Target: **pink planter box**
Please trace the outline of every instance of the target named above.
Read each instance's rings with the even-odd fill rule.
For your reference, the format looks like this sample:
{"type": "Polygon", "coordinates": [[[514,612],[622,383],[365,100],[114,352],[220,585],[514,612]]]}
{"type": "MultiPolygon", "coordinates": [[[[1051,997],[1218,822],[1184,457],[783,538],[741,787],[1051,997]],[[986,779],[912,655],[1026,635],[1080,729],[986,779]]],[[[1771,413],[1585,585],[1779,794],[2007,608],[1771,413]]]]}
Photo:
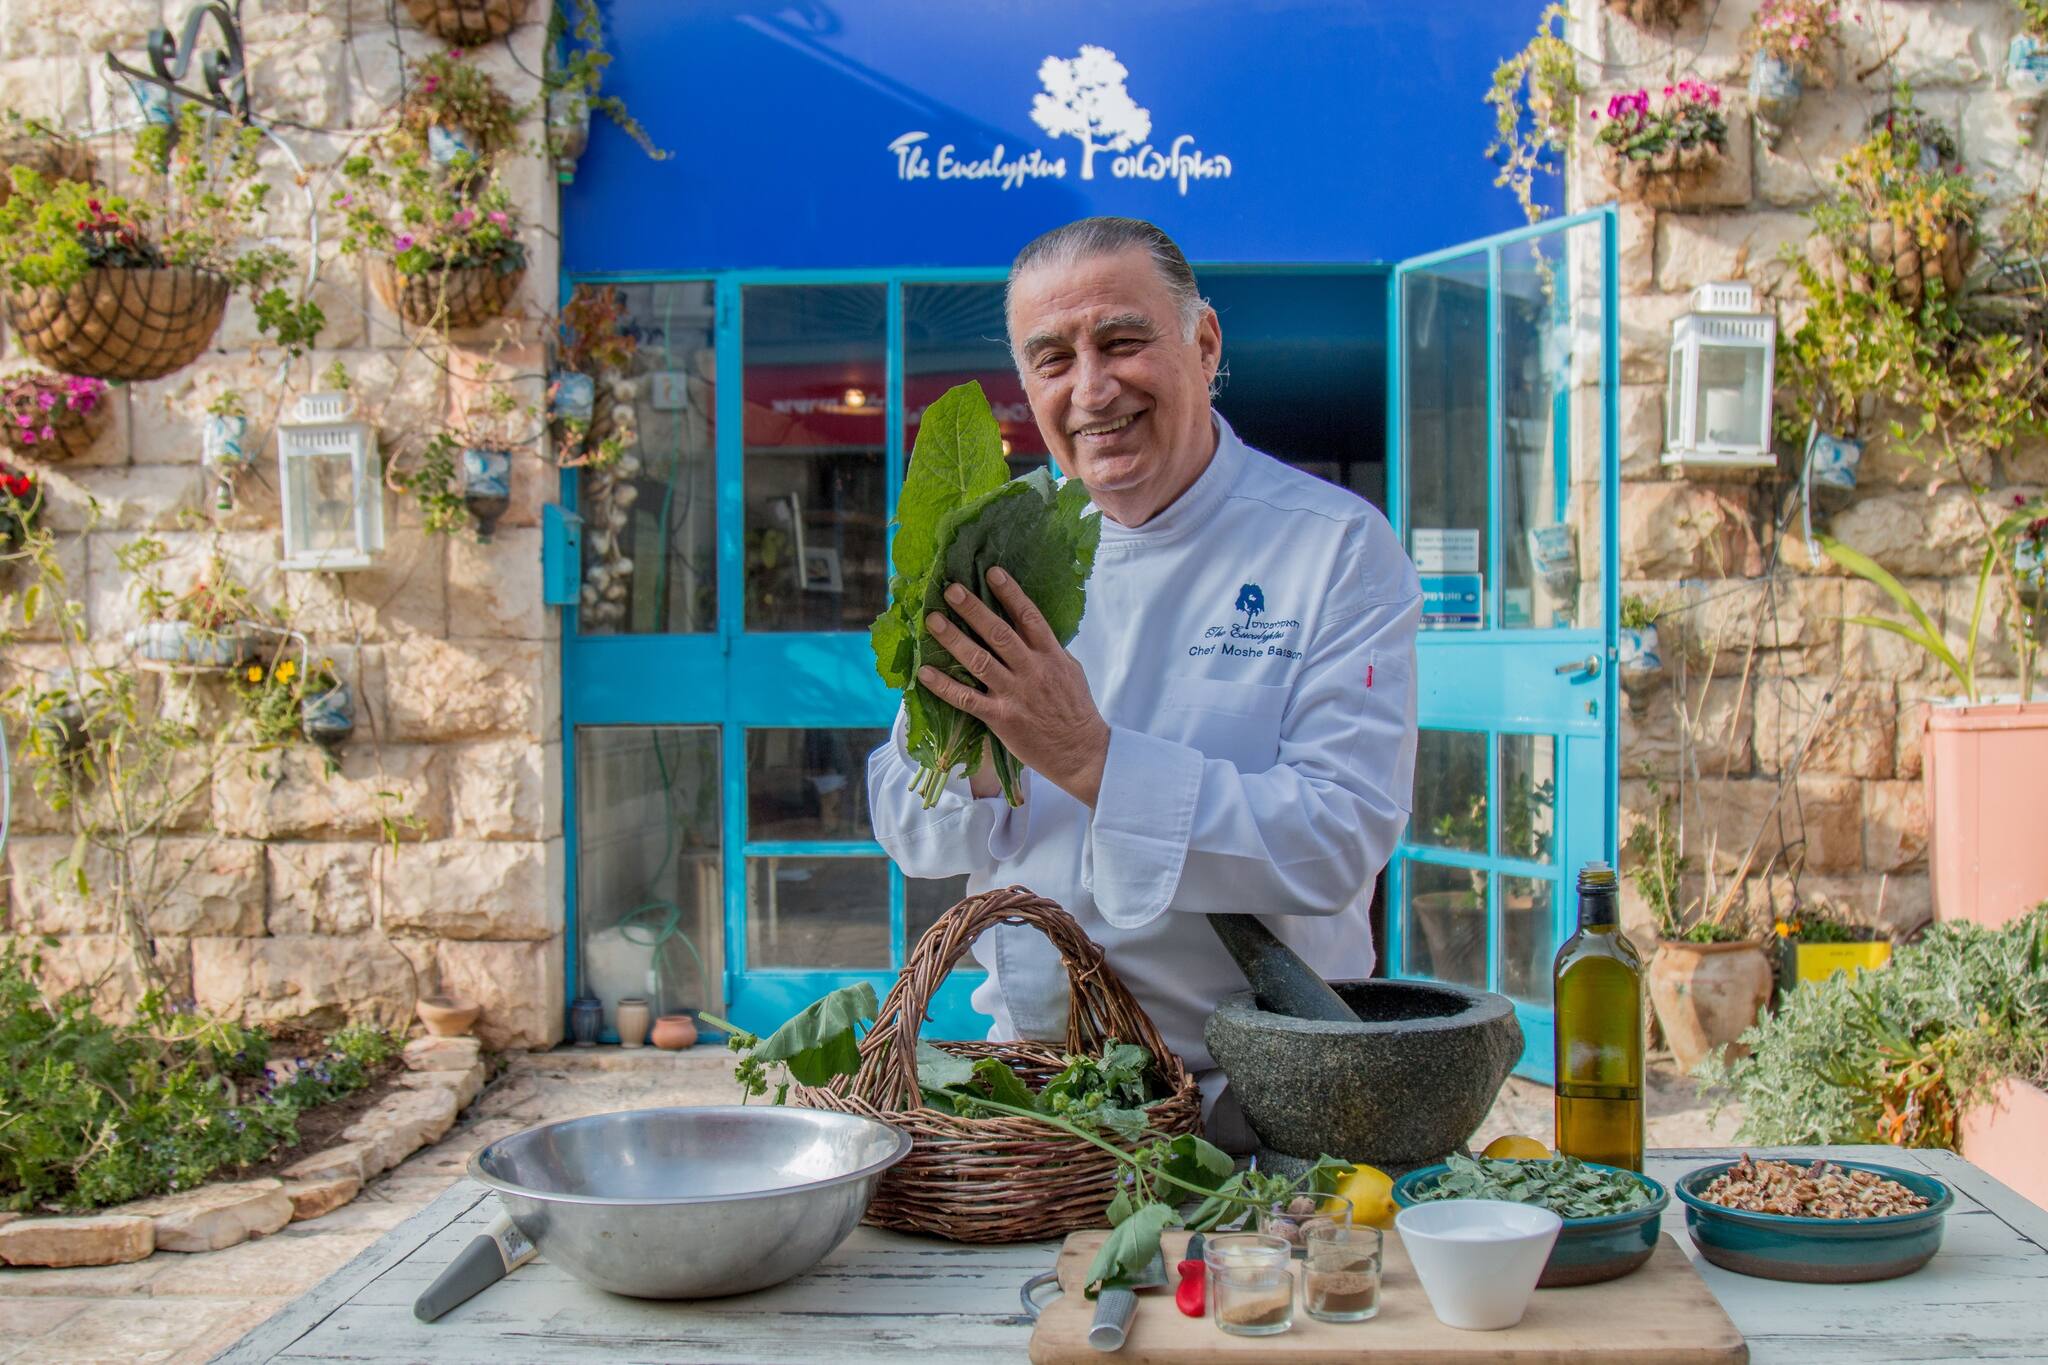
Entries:
{"type": "Polygon", "coordinates": [[[1930,825],[1930,860],[1937,917],[1998,927],[2048,899],[2048,839],[2043,838],[2042,782],[2048,771],[2048,702],[1926,708],[1923,769],[1930,825]]]}
{"type": "Polygon", "coordinates": [[[2009,1078],[2000,1084],[1991,1103],[1963,1114],[1959,1134],[1961,1153],[1966,1159],[2044,1210],[2048,1210],[2048,1121],[2048,1091],[2023,1080],[2009,1078]]]}

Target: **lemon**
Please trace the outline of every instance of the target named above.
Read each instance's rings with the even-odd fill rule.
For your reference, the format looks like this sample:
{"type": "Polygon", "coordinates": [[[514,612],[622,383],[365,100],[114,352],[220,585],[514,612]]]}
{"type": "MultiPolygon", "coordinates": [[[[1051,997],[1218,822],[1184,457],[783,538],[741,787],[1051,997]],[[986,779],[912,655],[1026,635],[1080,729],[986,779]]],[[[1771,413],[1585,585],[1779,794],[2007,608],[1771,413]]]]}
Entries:
{"type": "Polygon", "coordinates": [[[1393,1181],[1387,1174],[1372,1166],[1360,1164],[1339,1180],[1334,1193],[1351,1201],[1354,1221],[1384,1228],[1391,1227],[1394,1216],[1398,1211],[1391,1194],[1393,1181]]]}
{"type": "Polygon", "coordinates": [[[1552,1152],[1536,1139],[1523,1135],[1515,1134],[1498,1137],[1484,1148],[1482,1155],[1487,1158],[1523,1159],[1540,1160],[1551,1158],[1552,1152]]]}

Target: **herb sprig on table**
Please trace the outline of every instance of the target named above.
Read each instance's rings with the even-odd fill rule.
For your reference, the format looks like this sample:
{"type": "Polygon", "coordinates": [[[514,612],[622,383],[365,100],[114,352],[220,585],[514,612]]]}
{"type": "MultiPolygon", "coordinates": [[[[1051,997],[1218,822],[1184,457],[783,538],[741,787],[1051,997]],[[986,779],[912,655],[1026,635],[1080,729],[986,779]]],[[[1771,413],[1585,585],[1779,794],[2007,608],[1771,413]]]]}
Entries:
{"type": "Polygon", "coordinates": [[[1642,1207],[1651,1201],[1645,1184],[1621,1172],[1597,1169],[1569,1155],[1543,1161],[1452,1155],[1447,1159],[1448,1170],[1435,1183],[1416,1192],[1416,1202],[1456,1199],[1489,1199],[1543,1206],[1565,1218],[1600,1217],[1642,1207]]]}

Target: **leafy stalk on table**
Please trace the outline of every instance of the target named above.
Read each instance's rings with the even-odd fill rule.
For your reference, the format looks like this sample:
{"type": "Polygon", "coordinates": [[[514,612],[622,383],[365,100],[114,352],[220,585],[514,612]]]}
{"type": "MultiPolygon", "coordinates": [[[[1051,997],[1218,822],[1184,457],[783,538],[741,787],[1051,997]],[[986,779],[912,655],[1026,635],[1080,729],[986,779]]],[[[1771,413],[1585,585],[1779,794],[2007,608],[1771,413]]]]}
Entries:
{"type": "Polygon", "coordinates": [[[852,1074],[859,1068],[858,1024],[874,1022],[879,1009],[872,986],[864,981],[830,992],[801,1011],[765,1040],[715,1015],[699,1010],[699,1018],[728,1034],[727,1048],[743,1055],[734,1072],[743,1089],[743,1100],[768,1093],[769,1067],[780,1063],[785,1073],[776,1086],[773,1104],[784,1104],[792,1081],[809,1086],[822,1086],[838,1076],[852,1074]]]}

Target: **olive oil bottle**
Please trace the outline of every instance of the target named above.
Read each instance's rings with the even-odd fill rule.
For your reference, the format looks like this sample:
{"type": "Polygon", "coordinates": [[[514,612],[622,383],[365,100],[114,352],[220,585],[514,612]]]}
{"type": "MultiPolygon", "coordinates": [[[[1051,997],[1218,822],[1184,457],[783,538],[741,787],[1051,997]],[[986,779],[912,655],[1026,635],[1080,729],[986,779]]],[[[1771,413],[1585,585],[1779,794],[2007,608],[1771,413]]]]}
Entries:
{"type": "Polygon", "coordinates": [[[1558,951],[1552,972],[1555,1016],[1555,1122],[1557,1151],[1582,1159],[1641,1171],[1644,1151],[1642,965],[1638,951],[1620,931],[1618,920],[1618,879],[1615,870],[1598,861],[1587,864],[1578,875],[1579,928],[1558,951]]]}

